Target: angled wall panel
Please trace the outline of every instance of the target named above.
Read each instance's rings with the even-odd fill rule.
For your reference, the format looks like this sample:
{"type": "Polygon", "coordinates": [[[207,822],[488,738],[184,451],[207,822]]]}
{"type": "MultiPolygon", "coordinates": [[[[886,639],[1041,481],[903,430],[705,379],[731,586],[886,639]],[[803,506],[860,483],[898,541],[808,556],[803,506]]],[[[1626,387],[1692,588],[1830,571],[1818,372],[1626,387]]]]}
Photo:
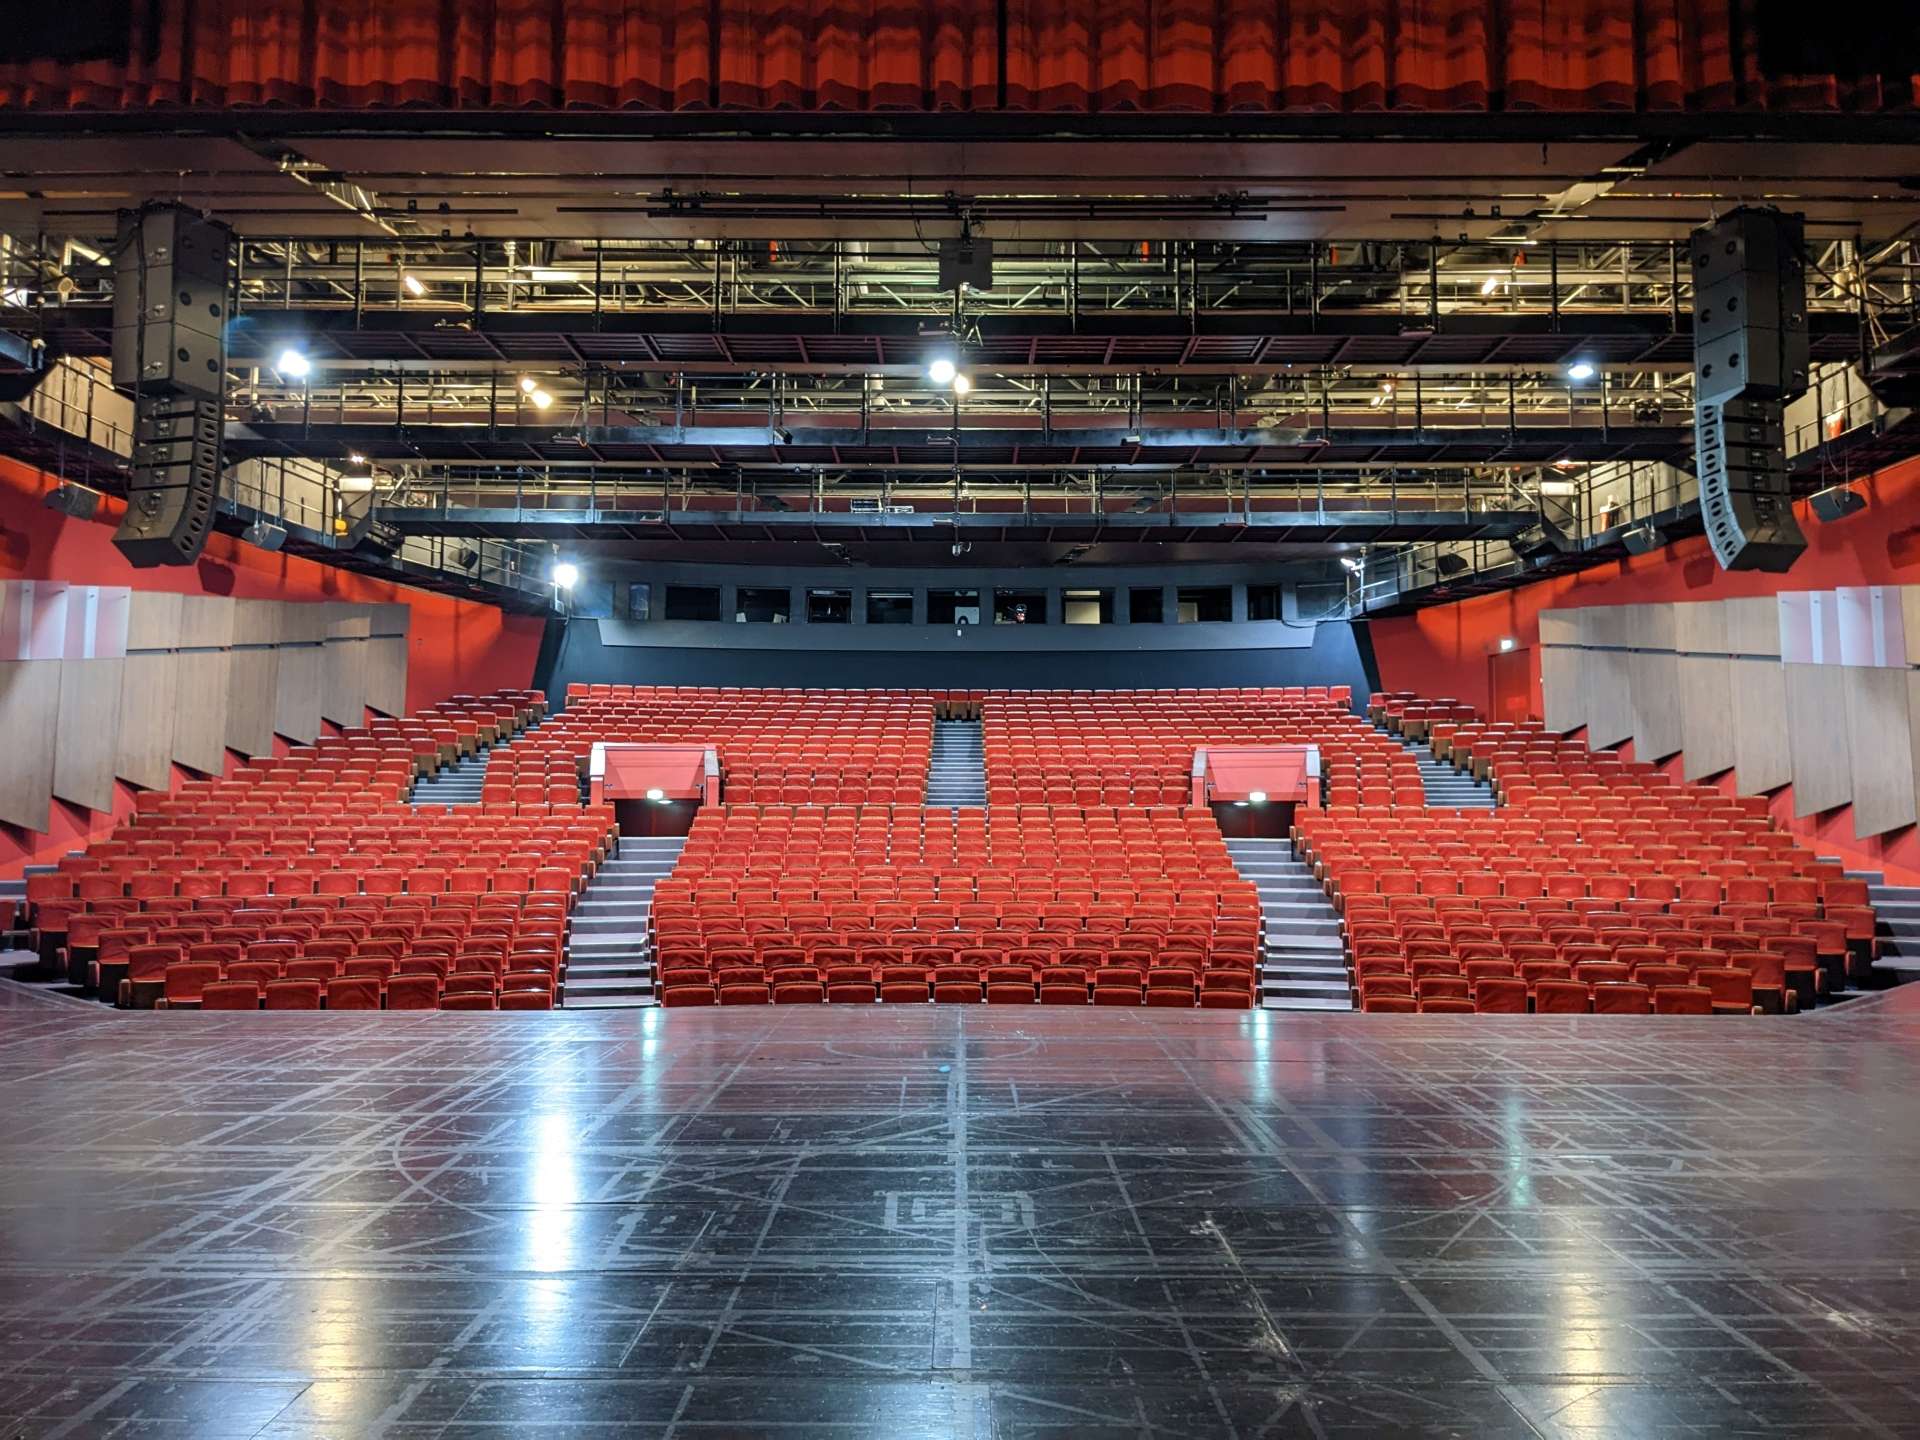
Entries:
{"type": "Polygon", "coordinates": [[[129,595],[126,648],[130,651],[169,650],[179,646],[184,597],[177,594],[136,591],[129,595]]]}
{"type": "Polygon", "coordinates": [[[181,601],[181,620],[177,645],[184,649],[226,649],[234,643],[237,602],[228,597],[210,596],[182,596],[181,601]]]}
{"type": "Polygon", "coordinates": [[[1637,623],[1640,606],[1597,607],[1587,612],[1586,636],[1589,647],[1584,672],[1587,724],[1587,742],[1591,750],[1605,749],[1632,738],[1634,730],[1630,659],[1624,648],[1637,623]]]}
{"type": "Polygon", "coordinates": [[[1916,794],[1915,736],[1910,709],[1911,671],[1889,667],[1841,668],[1844,686],[1853,807],[1852,815],[1856,837],[1863,838],[1917,823],[1920,817],[1916,794]]]}
{"type": "Polygon", "coordinates": [[[280,653],[278,646],[257,644],[235,648],[230,654],[229,695],[225,742],[229,748],[250,757],[272,754],[280,653]]]}
{"type": "Polygon", "coordinates": [[[1692,781],[1723,773],[1735,764],[1735,732],[1732,703],[1726,612],[1722,601],[1674,605],[1673,610],[1677,692],[1679,700],[1684,779],[1692,781]]]}
{"type": "Polygon", "coordinates": [[[1748,795],[1768,793],[1789,783],[1794,779],[1788,742],[1784,670],[1776,658],[1735,658],[1727,663],[1733,723],[1737,793],[1748,795]]]}
{"type": "Polygon", "coordinates": [[[1729,653],[1735,655],[1779,657],[1781,653],[1779,606],[1777,597],[1728,599],[1720,603],[1724,611],[1729,653]]]}
{"type": "Polygon", "coordinates": [[[170,783],[178,674],[178,657],[166,650],[130,653],[124,664],[118,704],[116,772],[119,778],[147,789],[167,789],[170,783]]]}
{"type": "Polygon", "coordinates": [[[1635,758],[1645,761],[1664,760],[1679,751],[1683,746],[1678,658],[1675,652],[1676,606],[1664,604],[1640,605],[1631,636],[1634,648],[1628,662],[1634,723],[1633,737],[1635,758]]]}
{"type": "Polygon", "coordinates": [[[375,635],[366,642],[366,706],[387,716],[402,716],[406,707],[408,663],[408,639],[403,635],[375,635]]]}
{"type": "Polygon", "coordinates": [[[225,770],[231,652],[226,649],[210,650],[182,650],[176,654],[172,757],[176,762],[207,775],[220,775],[225,770]]]}
{"type": "Polygon", "coordinates": [[[276,732],[292,740],[310,744],[317,737],[319,730],[324,661],[324,644],[306,642],[283,644],[278,651],[277,693],[273,725],[276,732]]]}
{"type": "Polygon", "coordinates": [[[323,718],[343,726],[356,726],[363,723],[366,698],[366,663],[371,620],[369,606],[338,604],[330,607],[325,648],[321,706],[323,718]]]}
{"type": "Polygon", "coordinates": [[[0,821],[41,832],[47,831],[53,791],[61,661],[0,661],[0,732],[6,748],[5,764],[0,764],[0,821]]]}
{"type": "Polygon", "coordinates": [[[59,800],[107,812],[113,807],[121,695],[125,659],[72,659],[61,662],[53,793],[59,800]]]}
{"type": "Polygon", "coordinates": [[[1588,656],[1586,651],[1568,645],[1544,646],[1541,651],[1541,669],[1544,706],[1544,722],[1548,730],[1563,733],[1577,729],[1588,723],[1584,672],[1588,656]]]}
{"type": "Polygon", "coordinates": [[[1796,816],[1816,814],[1844,805],[1853,799],[1853,784],[1848,735],[1846,668],[1833,664],[1783,664],[1787,730],[1796,816]]]}

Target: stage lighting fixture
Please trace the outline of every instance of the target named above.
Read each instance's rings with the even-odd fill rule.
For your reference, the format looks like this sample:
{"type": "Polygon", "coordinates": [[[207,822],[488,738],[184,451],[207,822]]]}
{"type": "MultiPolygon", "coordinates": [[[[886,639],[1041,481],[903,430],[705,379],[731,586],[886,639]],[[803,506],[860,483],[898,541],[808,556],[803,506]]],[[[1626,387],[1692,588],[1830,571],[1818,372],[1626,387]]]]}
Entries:
{"type": "Polygon", "coordinates": [[[1593,378],[1597,372],[1597,368],[1592,362],[1585,360],[1577,360],[1567,367],[1566,375],[1569,380],[1576,382],[1584,382],[1593,378]]]}
{"type": "Polygon", "coordinates": [[[289,347],[281,351],[273,367],[283,376],[294,379],[304,379],[311,373],[311,362],[303,352],[295,348],[289,347]]]}
{"type": "Polygon", "coordinates": [[[571,589],[579,580],[579,570],[575,564],[565,561],[554,564],[551,574],[552,583],[557,587],[563,589],[571,589]]]}
{"type": "Polygon", "coordinates": [[[927,374],[930,381],[936,385],[949,385],[953,383],[958,372],[957,364],[951,357],[943,355],[934,358],[928,365],[927,374]]]}

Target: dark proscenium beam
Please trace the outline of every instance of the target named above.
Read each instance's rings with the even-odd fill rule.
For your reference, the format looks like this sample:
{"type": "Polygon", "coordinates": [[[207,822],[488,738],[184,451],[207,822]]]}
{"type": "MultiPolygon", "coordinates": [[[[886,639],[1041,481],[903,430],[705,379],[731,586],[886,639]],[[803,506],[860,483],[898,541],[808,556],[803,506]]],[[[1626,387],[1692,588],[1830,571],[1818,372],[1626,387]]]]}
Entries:
{"type": "Polygon", "coordinates": [[[927,511],[912,513],[797,512],[548,508],[536,509],[461,507],[446,510],[382,506],[375,517],[406,535],[561,540],[676,538],[718,540],[768,538],[853,542],[881,538],[900,540],[967,538],[1003,541],[1063,539],[1128,541],[1309,543],[1508,538],[1538,521],[1536,512],[1345,508],[1166,514],[1109,514],[1101,516],[927,511]]]}
{"type": "Polygon", "coordinates": [[[963,468],[1136,467],[1163,469],[1179,466],[1344,463],[1391,459],[1402,464],[1547,463],[1557,460],[1674,460],[1691,452],[1693,431],[1680,427],[1529,426],[1480,428],[1188,429],[1056,429],[1050,438],[1035,428],[873,429],[785,426],[790,442],[773,428],[740,426],[525,426],[473,424],[343,425],[260,422],[228,426],[227,453],[233,459],[293,456],[339,461],[352,452],[381,461],[421,461],[529,463],[572,460],[670,465],[723,464],[861,469],[941,466],[954,461],[963,468]]]}

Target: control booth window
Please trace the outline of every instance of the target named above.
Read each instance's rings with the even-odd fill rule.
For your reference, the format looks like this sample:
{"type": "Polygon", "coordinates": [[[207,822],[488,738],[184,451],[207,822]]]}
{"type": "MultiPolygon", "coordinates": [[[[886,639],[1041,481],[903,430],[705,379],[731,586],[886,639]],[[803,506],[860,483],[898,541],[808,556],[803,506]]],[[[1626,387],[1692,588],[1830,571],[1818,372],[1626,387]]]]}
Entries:
{"type": "Polygon", "coordinates": [[[737,590],[735,622],[788,624],[791,619],[791,593],[787,588],[757,587],[741,587],[737,590]]]}
{"type": "Polygon", "coordinates": [[[1001,625],[1034,625],[1047,623],[1046,591],[994,591],[994,623],[1001,625]]]}
{"type": "Polygon", "coordinates": [[[867,624],[911,624],[913,612],[913,595],[911,591],[869,590],[866,597],[867,624]]]}
{"type": "Polygon", "coordinates": [[[816,589],[807,591],[807,623],[812,624],[850,624],[852,619],[852,592],[848,590],[826,589],[816,589]]]}
{"type": "Polygon", "coordinates": [[[720,619],[720,592],[718,587],[668,585],[665,591],[665,619],[669,621],[716,621],[720,619]]]}
{"type": "Polygon", "coordinates": [[[1248,604],[1247,617],[1249,621],[1271,621],[1283,619],[1282,606],[1283,587],[1277,584],[1258,584],[1247,586],[1248,604]]]}
{"type": "Polygon", "coordinates": [[[1062,592],[1062,623],[1070,625],[1100,625],[1113,623],[1113,591],[1098,589],[1071,589],[1062,592]]]}
{"type": "Polygon", "coordinates": [[[1129,593],[1129,621],[1134,624],[1156,624],[1164,622],[1164,591],[1158,587],[1131,589],[1129,593]]]}
{"type": "Polygon", "coordinates": [[[635,621],[649,621],[652,617],[652,586],[650,582],[637,582],[629,584],[627,593],[628,599],[628,618],[635,621]]]}
{"type": "Polygon", "coordinates": [[[944,626],[977,625],[981,620],[980,594],[978,590],[928,590],[928,624],[944,626]]]}
{"type": "Polygon", "coordinates": [[[1177,593],[1179,623],[1208,623],[1230,621],[1232,612],[1231,587],[1181,587],[1177,593]]]}

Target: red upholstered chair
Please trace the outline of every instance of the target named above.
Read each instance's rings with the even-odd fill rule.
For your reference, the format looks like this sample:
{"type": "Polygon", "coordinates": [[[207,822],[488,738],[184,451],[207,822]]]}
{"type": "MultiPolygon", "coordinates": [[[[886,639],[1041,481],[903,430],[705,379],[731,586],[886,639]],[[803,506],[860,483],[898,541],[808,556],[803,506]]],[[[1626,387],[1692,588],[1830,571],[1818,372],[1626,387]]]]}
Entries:
{"type": "Polygon", "coordinates": [[[707,984],[672,984],[661,990],[661,1003],[663,1007],[672,1008],[711,1006],[717,1004],[717,992],[714,986],[707,984]]]}
{"type": "Polygon", "coordinates": [[[1590,1006],[1590,989],[1586,984],[1569,979],[1542,979],[1532,986],[1535,1014],[1587,1014],[1590,1006]]]}
{"type": "Polygon", "coordinates": [[[1515,977],[1488,977],[1473,983],[1473,1007],[1478,1013],[1524,1014],[1528,1012],[1528,988],[1525,982],[1515,977]]]}
{"type": "Polygon", "coordinates": [[[1164,967],[1148,970],[1145,1003],[1149,1006],[1168,1008],[1194,1008],[1197,996],[1194,973],[1183,968],[1164,967]]]}
{"type": "Polygon", "coordinates": [[[505,991],[500,995],[498,1008],[503,1011],[549,1011],[553,1009],[553,997],[550,991],[522,989],[505,991]]]}
{"type": "Polygon", "coordinates": [[[271,1011],[290,1010],[316,1011],[321,1008],[322,986],[318,980],[283,979],[269,982],[264,988],[264,1009],[271,1011]]]}
{"type": "Polygon", "coordinates": [[[201,1008],[205,1011],[258,1011],[261,1005],[260,989],[251,982],[229,982],[208,983],[201,992],[201,1008]]]}
{"type": "Polygon", "coordinates": [[[1042,970],[1040,982],[1040,1003],[1050,1005],[1085,1005],[1090,1003],[1090,988],[1086,972],[1078,966],[1053,966],[1042,970]]]}
{"type": "Polygon", "coordinates": [[[219,964],[208,962],[186,962],[168,966],[164,978],[164,992],[159,1003],[168,1008],[189,1008],[199,1006],[205,986],[219,982],[221,978],[219,964]]]}
{"type": "Polygon", "coordinates": [[[1594,1013],[1614,1015],[1645,1015],[1651,1012],[1651,993],[1647,986],[1629,982],[1603,982],[1592,987],[1592,1001],[1594,1013]]]}
{"type": "Polygon", "coordinates": [[[1443,996],[1421,999],[1418,1003],[1418,1009],[1421,1014],[1438,1013],[1475,1014],[1475,1005],[1471,1000],[1458,997],[1443,996]]]}
{"type": "Polygon", "coordinates": [[[1203,973],[1199,1001],[1200,1009],[1252,1009],[1254,1000],[1253,977],[1250,972],[1236,969],[1211,969],[1203,973]]]}
{"type": "Polygon", "coordinates": [[[497,1008],[495,998],[492,992],[473,991],[461,993],[443,995],[440,1006],[440,1010],[457,1011],[493,1011],[497,1008]]]}
{"type": "Polygon", "coordinates": [[[395,975],[386,982],[388,1010],[433,1010],[439,1008],[441,983],[437,974],[395,975]]]}
{"type": "Polygon", "coordinates": [[[1711,967],[1702,966],[1693,972],[1693,983],[1708,990],[1712,996],[1712,1011],[1717,1014],[1751,1014],[1756,1010],[1752,971],[1729,966],[1711,967]]]}
{"type": "Polygon", "coordinates": [[[825,986],[817,979],[793,979],[776,982],[772,987],[772,1004],[804,1004],[825,1003],[827,996],[825,986]]]}
{"type": "Polygon", "coordinates": [[[377,979],[357,977],[343,977],[329,980],[326,985],[326,1007],[329,1011],[344,1010],[378,1010],[380,1006],[380,987],[377,979]]]}
{"type": "Polygon", "coordinates": [[[1446,976],[1442,975],[1415,979],[1415,993],[1422,1001],[1441,998],[1469,1000],[1471,996],[1469,982],[1462,976],[1446,976]]]}
{"type": "Polygon", "coordinates": [[[1098,1005],[1141,1006],[1144,1002],[1143,977],[1136,971],[1124,968],[1103,966],[1094,972],[1093,1002],[1098,1005]]]}
{"type": "Polygon", "coordinates": [[[723,983],[719,990],[719,1002],[722,1006],[756,1004],[769,1004],[771,1000],[771,989],[765,982],[753,983],[723,983]]]}
{"type": "Polygon", "coordinates": [[[1704,986],[1684,985],[1656,986],[1653,991],[1654,1012],[1661,1015],[1709,1016],[1713,1014],[1713,992],[1704,986]]]}

